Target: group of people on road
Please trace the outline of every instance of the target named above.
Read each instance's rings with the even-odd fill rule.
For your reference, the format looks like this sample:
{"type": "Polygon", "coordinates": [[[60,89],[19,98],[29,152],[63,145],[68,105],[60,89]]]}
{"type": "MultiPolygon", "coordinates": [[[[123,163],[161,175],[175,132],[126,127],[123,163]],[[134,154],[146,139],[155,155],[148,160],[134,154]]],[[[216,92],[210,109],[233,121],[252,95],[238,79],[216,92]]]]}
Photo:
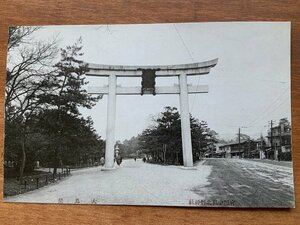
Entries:
{"type": "MultiPolygon", "coordinates": [[[[142,159],[144,163],[147,161],[146,157],[142,157],[144,158],[142,159]]],[[[134,158],[135,162],[137,158],[135,156],[134,158]]]]}
{"type": "MultiPolygon", "coordinates": [[[[119,154],[116,158],[115,156],[114,162],[116,162],[118,166],[120,166],[122,162],[123,159],[119,154]]],[[[105,164],[105,158],[102,156],[100,159],[100,165],[103,167],[105,164]]],[[[142,157],[144,158],[142,159],[145,164],[147,160],[146,157],[142,157]]],[[[137,157],[134,157],[135,162],[137,159],[137,157]]]]}
{"type": "MultiPolygon", "coordinates": [[[[115,156],[114,162],[116,162],[118,166],[120,166],[122,162],[123,158],[121,156],[117,156],[116,158],[115,156]]],[[[102,156],[100,159],[100,165],[103,167],[105,164],[105,158],[102,156]]]]}

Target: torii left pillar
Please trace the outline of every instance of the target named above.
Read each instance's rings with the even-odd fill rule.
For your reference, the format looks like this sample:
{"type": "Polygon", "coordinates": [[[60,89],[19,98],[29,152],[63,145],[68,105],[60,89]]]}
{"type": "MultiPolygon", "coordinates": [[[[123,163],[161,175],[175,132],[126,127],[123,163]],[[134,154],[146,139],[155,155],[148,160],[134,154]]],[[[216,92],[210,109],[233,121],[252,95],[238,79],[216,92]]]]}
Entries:
{"type": "Polygon", "coordinates": [[[107,121],[106,138],[105,159],[105,169],[109,170],[114,168],[114,154],[115,134],[115,127],[116,107],[116,93],[117,79],[116,75],[109,75],[108,82],[108,99],[107,106],[108,104],[107,111],[107,121]]]}

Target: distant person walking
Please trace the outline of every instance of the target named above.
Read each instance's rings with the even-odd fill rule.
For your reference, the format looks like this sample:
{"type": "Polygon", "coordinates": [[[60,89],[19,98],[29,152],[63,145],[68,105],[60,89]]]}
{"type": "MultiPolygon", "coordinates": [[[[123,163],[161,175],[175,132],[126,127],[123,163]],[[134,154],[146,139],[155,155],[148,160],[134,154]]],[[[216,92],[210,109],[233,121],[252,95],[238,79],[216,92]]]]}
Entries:
{"type": "Polygon", "coordinates": [[[136,161],[136,157],[134,157],[135,162],[136,161]]]}
{"type": "Polygon", "coordinates": [[[143,157],[143,161],[145,164],[146,160],[146,157],[143,157]]]}
{"type": "Polygon", "coordinates": [[[101,157],[100,161],[100,165],[103,167],[105,163],[105,161],[104,157],[101,157]]]}
{"type": "Polygon", "coordinates": [[[119,167],[122,162],[122,157],[120,156],[119,155],[116,159],[117,164],[119,167]]]}

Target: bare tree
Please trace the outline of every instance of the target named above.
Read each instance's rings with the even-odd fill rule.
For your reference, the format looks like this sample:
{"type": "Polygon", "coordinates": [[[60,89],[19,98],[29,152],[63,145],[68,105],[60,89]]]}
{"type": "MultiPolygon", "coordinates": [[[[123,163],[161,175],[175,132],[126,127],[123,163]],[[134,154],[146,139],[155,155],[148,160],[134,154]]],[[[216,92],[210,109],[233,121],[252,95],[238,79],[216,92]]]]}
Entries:
{"type": "Polygon", "coordinates": [[[28,27],[22,26],[24,27],[18,26],[16,27],[11,27],[9,28],[8,39],[8,51],[12,50],[14,47],[18,47],[20,44],[24,43],[28,43],[28,42],[30,39],[31,34],[41,28],[37,27],[31,27],[33,26],[28,27]]]}
{"type": "Polygon", "coordinates": [[[34,27],[14,27],[9,30],[8,47],[8,61],[6,81],[5,121],[8,127],[11,121],[16,120],[21,121],[20,127],[22,136],[20,138],[21,142],[22,156],[20,168],[20,176],[22,179],[26,161],[26,149],[25,149],[27,129],[27,121],[40,109],[41,105],[37,97],[40,94],[47,91],[48,86],[47,84],[51,76],[45,76],[54,72],[53,62],[58,52],[55,40],[48,42],[35,42],[31,35],[40,28],[34,27]]]}

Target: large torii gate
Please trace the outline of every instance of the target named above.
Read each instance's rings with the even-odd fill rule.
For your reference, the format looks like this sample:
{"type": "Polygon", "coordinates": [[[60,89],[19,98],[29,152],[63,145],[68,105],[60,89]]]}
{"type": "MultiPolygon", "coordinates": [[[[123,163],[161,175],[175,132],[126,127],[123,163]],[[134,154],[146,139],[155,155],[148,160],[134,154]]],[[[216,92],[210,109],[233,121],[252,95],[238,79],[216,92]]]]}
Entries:
{"type": "Polygon", "coordinates": [[[115,128],[116,106],[116,95],[130,95],[153,94],[179,94],[180,101],[181,128],[182,138],[183,160],[185,168],[192,168],[193,166],[192,146],[190,124],[189,106],[188,99],[188,94],[204,93],[208,93],[208,85],[187,85],[187,76],[209,74],[211,68],[217,64],[218,59],[213,60],[197,63],[173,65],[153,66],[133,66],[111,65],[88,64],[88,72],[86,72],[86,76],[103,76],[108,77],[108,86],[100,87],[89,87],[87,91],[91,94],[103,94],[108,95],[107,112],[106,148],[105,151],[105,169],[109,170],[114,168],[114,163],[115,128]],[[143,89],[140,87],[125,87],[117,86],[117,77],[142,77],[150,75],[149,76],[159,77],[178,76],[179,80],[179,86],[166,86],[156,87],[152,90],[143,89]]]}

